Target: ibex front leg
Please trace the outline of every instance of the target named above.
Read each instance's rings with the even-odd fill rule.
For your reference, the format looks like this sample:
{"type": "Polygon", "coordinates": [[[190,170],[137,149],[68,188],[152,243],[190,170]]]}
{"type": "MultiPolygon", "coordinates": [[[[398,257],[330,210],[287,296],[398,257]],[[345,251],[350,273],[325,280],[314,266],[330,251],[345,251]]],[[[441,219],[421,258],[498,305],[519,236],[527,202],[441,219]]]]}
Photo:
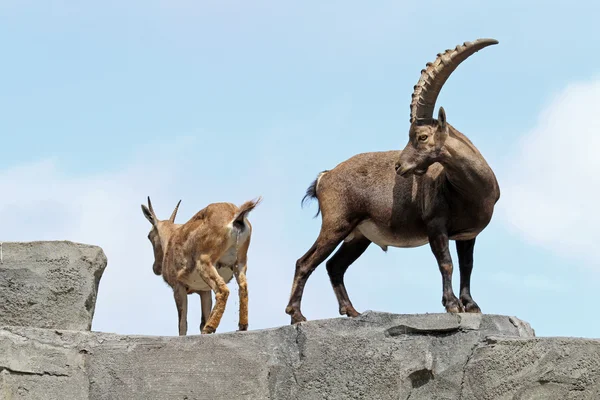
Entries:
{"type": "Polygon", "coordinates": [[[453,313],[464,312],[464,308],[454,293],[452,287],[452,280],[453,266],[451,256],[449,249],[449,239],[445,230],[433,228],[429,236],[429,242],[433,253],[436,258],[442,277],[443,287],[443,292],[442,303],[448,313],[453,313]]]}
{"type": "Polygon", "coordinates": [[[247,268],[246,264],[238,264],[234,269],[234,274],[239,287],[239,331],[246,331],[248,328],[248,292],[246,276],[246,272],[247,268]]]}
{"type": "Polygon", "coordinates": [[[475,237],[474,239],[461,241],[456,241],[456,248],[459,261],[460,279],[460,299],[466,312],[477,313],[482,313],[476,302],[472,299],[470,291],[470,282],[473,265],[473,257],[475,241],[475,237]]]}
{"type": "Polygon", "coordinates": [[[198,293],[200,297],[201,307],[201,318],[200,331],[202,331],[209,317],[212,310],[212,294],[210,290],[208,291],[199,291],[198,293]]]}
{"type": "Polygon", "coordinates": [[[187,290],[182,284],[178,284],[173,288],[175,302],[177,307],[178,315],[178,322],[179,336],[185,336],[187,333],[187,290]]]}

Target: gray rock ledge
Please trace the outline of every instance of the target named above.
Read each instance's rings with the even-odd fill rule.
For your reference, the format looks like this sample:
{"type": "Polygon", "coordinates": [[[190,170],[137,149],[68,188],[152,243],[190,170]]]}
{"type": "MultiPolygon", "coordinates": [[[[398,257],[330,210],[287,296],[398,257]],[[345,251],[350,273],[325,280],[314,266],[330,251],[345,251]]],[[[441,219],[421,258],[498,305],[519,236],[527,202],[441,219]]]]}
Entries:
{"type": "Polygon", "coordinates": [[[81,244],[65,241],[48,241],[44,242],[6,242],[2,244],[3,261],[0,265],[0,325],[10,325],[73,330],[90,330],[92,322],[100,278],[107,264],[106,256],[100,247],[81,244]]]}
{"type": "MultiPolygon", "coordinates": [[[[457,314],[398,315],[368,311],[359,317],[309,321],[298,325],[244,332],[174,337],[126,336],[106,333],[66,331],[21,327],[0,327],[0,399],[145,399],[411,399],[462,399],[503,398],[516,389],[498,383],[506,375],[514,374],[513,382],[523,389],[530,384],[527,373],[537,377],[543,372],[536,369],[536,357],[545,357],[546,353],[562,345],[536,338],[529,324],[513,317],[491,315],[457,314]],[[526,343],[542,343],[525,359],[518,352],[526,343]],[[531,360],[531,371],[512,369],[511,361],[531,360]],[[490,388],[500,397],[485,397],[481,388],[490,388]]],[[[554,384],[569,389],[573,381],[559,377],[554,384]]],[[[585,351],[600,354],[600,347],[596,342],[591,348],[585,351]]],[[[567,344],[575,349],[583,343],[573,340],[567,344]]],[[[578,357],[588,357],[581,350],[578,357]]],[[[578,361],[574,359],[569,362],[572,367],[578,361]]],[[[585,358],[588,366],[593,360],[585,358]]]]}

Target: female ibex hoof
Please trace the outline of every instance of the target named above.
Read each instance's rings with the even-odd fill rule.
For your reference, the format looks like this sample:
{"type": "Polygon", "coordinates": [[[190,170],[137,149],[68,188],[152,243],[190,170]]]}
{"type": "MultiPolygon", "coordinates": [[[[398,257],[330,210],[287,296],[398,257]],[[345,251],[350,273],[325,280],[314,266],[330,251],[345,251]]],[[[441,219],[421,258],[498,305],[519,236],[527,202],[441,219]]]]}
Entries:
{"type": "Polygon", "coordinates": [[[248,324],[239,324],[238,327],[238,331],[247,331],[248,329],[248,324]]]}
{"type": "Polygon", "coordinates": [[[216,330],[217,329],[211,326],[207,325],[208,326],[205,326],[201,333],[204,334],[211,334],[215,332],[216,330]]]}

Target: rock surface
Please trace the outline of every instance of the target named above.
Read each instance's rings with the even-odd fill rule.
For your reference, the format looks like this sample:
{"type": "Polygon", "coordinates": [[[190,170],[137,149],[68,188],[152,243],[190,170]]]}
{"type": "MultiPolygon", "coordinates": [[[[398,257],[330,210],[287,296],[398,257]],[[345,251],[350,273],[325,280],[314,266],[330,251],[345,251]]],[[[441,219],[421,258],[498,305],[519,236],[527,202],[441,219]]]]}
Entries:
{"type": "Polygon", "coordinates": [[[292,326],[255,331],[181,337],[124,336],[90,331],[99,281],[106,265],[106,258],[101,248],[68,242],[3,243],[0,270],[0,400],[91,400],[138,399],[142,400],[253,399],[311,400],[315,399],[488,400],[517,400],[600,399],[600,340],[568,338],[537,338],[529,325],[514,317],[474,314],[445,314],[405,315],[367,312],[355,319],[345,318],[312,321],[292,326]]]}
{"type": "MultiPolygon", "coordinates": [[[[506,338],[506,343],[525,343],[537,340],[528,324],[512,317],[468,314],[395,315],[386,313],[366,312],[361,317],[311,321],[299,325],[245,332],[179,337],[124,336],[104,333],[64,331],[18,327],[4,327],[0,332],[0,391],[3,399],[235,399],[462,399],[481,398],[477,391],[484,384],[503,394],[496,381],[507,371],[499,371],[491,381],[481,373],[485,368],[493,369],[496,357],[482,351],[494,345],[486,337],[493,336],[495,345],[506,338]]],[[[507,347],[505,356],[510,358],[513,350],[507,347]]],[[[546,346],[539,349],[541,357],[546,346]]]]}
{"type": "Polygon", "coordinates": [[[81,244],[65,241],[52,241],[48,242],[3,242],[2,247],[2,263],[0,263],[0,325],[11,325],[70,330],[90,330],[94,311],[99,282],[107,263],[106,256],[100,247],[81,244]]]}
{"type": "Polygon", "coordinates": [[[461,398],[483,400],[499,399],[582,400],[600,400],[600,340],[568,338],[548,338],[522,339],[490,337],[475,350],[465,369],[465,389],[461,398]]]}

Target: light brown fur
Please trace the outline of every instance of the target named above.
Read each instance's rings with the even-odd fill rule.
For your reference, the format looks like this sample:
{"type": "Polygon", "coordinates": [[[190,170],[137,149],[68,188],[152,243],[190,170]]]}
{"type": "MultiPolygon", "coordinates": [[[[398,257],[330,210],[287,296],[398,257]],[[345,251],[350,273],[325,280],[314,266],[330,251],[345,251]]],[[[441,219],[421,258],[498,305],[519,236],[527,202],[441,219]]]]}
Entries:
{"type": "Polygon", "coordinates": [[[148,197],[148,207],[142,205],[143,214],[153,225],[148,237],[153,246],[155,257],[153,269],[156,275],[162,275],[166,283],[173,288],[175,300],[179,316],[179,335],[187,335],[187,294],[194,292],[200,294],[202,305],[201,333],[212,333],[216,331],[224,312],[229,293],[228,283],[234,275],[239,286],[240,307],[239,312],[239,330],[248,330],[248,293],[246,276],[247,264],[247,253],[250,242],[252,227],[246,216],[260,203],[261,199],[246,202],[239,207],[231,203],[213,203],[198,212],[186,224],[174,224],[177,207],[169,220],[158,220],[148,197]],[[215,293],[215,307],[211,310],[210,289],[215,293]],[[221,274],[229,277],[226,281],[221,274]],[[206,285],[208,290],[203,290],[206,285]]]}

